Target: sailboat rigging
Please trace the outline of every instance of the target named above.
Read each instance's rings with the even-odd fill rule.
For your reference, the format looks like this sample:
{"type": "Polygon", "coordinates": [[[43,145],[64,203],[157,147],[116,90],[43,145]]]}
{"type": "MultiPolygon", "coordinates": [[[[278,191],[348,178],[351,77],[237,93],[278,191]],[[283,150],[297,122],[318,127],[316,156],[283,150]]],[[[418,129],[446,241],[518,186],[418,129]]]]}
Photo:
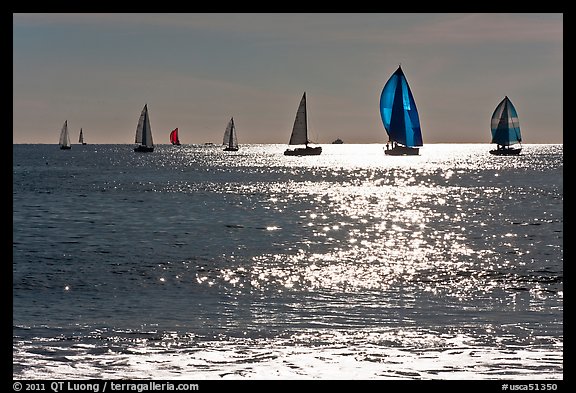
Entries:
{"type": "Polygon", "coordinates": [[[171,144],[174,145],[179,145],[181,144],[179,139],[178,132],[178,128],[177,128],[172,131],[171,131],[169,136],[171,144]]]}
{"type": "Polygon", "coordinates": [[[139,143],[140,145],[134,148],[134,152],[153,152],[154,148],[151,129],[148,112],[147,103],[143,109],[140,116],[136,131],[135,143],[139,143]]]}
{"type": "Polygon", "coordinates": [[[304,92],[299,105],[295,119],[289,145],[305,145],[305,148],[285,149],[284,155],[298,156],[307,155],[320,155],[322,151],[322,147],[319,146],[315,147],[307,146],[311,143],[308,139],[307,109],[306,102],[306,92],[304,92]]]}
{"type": "Polygon", "coordinates": [[[233,118],[232,116],[225,130],[223,141],[223,145],[225,145],[224,151],[237,151],[239,150],[237,138],[236,129],[233,118]]]}
{"type": "Polygon", "coordinates": [[[405,76],[400,65],[386,83],[382,91],[380,99],[380,112],[383,123],[389,138],[385,152],[386,155],[419,155],[419,147],[423,145],[419,116],[413,96],[405,76]]]}
{"type": "Polygon", "coordinates": [[[80,130],[79,139],[79,143],[83,145],[86,145],[86,142],[84,142],[84,138],[82,128],[80,130]]]}
{"type": "Polygon", "coordinates": [[[61,130],[59,141],[60,149],[65,150],[71,149],[71,145],[69,135],[67,123],[67,120],[66,120],[61,130]]]}
{"type": "Polygon", "coordinates": [[[511,145],[520,144],[522,140],[520,130],[518,116],[517,112],[514,106],[506,95],[505,98],[498,104],[491,118],[491,128],[492,138],[491,143],[496,143],[498,148],[488,151],[494,155],[519,155],[522,146],[516,147],[511,147],[511,145]]]}

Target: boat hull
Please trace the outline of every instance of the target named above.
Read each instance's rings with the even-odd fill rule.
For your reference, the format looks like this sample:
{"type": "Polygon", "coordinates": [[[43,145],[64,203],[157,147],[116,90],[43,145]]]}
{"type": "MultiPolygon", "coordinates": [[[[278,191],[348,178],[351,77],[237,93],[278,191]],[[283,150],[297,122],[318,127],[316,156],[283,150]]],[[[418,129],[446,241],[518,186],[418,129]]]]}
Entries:
{"type": "Polygon", "coordinates": [[[291,156],[295,156],[316,155],[320,155],[322,151],[322,147],[308,147],[304,148],[297,148],[292,150],[288,149],[284,152],[284,155],[291,156]]]}
{"type": "Polygon", "coordinates": [[[60,146],[60,149],[64,150],[68,150],[71,149],[71,146],[60,146]]]}
{"type": "Polygon", "coordinates": [[[385,149],[384,151],[386,155],[400,156],[407,155],[419,155],[419,148],[396,145],[396,146],[390,149],[385,149]]]}
{"type": "Polygon", "coordinates": [[[227,147],[222,150],[224,151],[237,151],[240,149],[238,148],[231,147],[227,147]]]}
{"type": "Polygon", "coordinates": [[[136,152],[153,152],[154,148],[155,147],[150,147],[141,145],[134,148],[135,153],[136,152]]]}
{"type": "Polygon", "coordinates": [[[503,149],[498,149],[490,150],[489,153],[493,155],[506,156],[515,155],[519,155],[522,149],[520,148],[507,148],[503,149]]]}

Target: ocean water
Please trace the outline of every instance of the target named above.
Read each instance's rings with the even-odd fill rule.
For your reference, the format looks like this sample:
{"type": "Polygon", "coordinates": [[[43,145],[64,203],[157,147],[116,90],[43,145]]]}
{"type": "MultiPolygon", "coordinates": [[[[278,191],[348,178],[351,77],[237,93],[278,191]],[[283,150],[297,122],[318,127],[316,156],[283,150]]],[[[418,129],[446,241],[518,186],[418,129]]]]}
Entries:
{"type": "Polygon", "coordinates": [[[385,157],[382,144],[324,145],[321,156],[287,157],[282,154],[287,145],[243,145],[238,152],[223,152],[220,146],[186,145],[158,145],[153,153],[134,153],[132,145],[76,145],[64,152],[55,145],[21,145],[13,146],[13,379],[265,379],[476,380],[533,379],[562,380],[563,376],[563,145],[525,144],[520,157],[491,157],[488,144],[429,144],[415,157],[385,157]]]}

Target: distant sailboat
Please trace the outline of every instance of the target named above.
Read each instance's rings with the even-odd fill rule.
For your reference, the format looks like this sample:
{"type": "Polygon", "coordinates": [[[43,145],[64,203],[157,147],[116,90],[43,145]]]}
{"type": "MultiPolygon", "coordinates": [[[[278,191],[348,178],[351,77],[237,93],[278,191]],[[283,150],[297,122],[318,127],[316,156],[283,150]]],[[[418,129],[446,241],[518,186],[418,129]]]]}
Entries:
{"type": "Polygon", "coordinates": [[[140,116],[136,132],[135,143],[139,143],[140,145],[134,148],[134,152],[153,152],[154,147],[147,106],[147,103],[143,109],[140,116]]]}
{"type": "Polygon", "coordinates": [[[81,145],[86,145],[86,142],[84,142],[84,138],[82,128],[81,128],[79,136],[79,143],[83,144],[81,145]]]}
{"type": "Polygon", "coordinates": [[[284,152],[284,155],[298,156],[307,155],[320,155],[322,151],[322,147],[311,147],[307,145],[311,142],[308,139],[307,111],[306,102],[306,93],[304,92],[297,111],[290,140],[288,145],[305,145],[305,148],[296,148],[292,150],[288,149],[284,152]]]}
{"type": "Polygon", "coordinates": [[[223,145],[225,145],[224,151],[237,151],[239,150],[237,138],[236,131],[233,118],[231,118],[225,130],[223,141],[223,145]]]}
{"type": "Polygon", "coordinates": [[[386,83],[382,91],[380,101],[380,112],[383,123],[389,138],[385,152],[386,155],[419,155],[419,146],[423,146],[419,117],[413,96],[405,76],[400,66],[398,68],[386,83]],[[391,149],[388,143],[392,144],[391,149]]]}
{"type": "Polygon", "coordinates": [[[520,144],[522,140],[520,130],[518,116],[515,108],[507,96],[498,105],[493,113],[491,120],[491,128],[492,138],[491,143],[497,143],[497,149],[488,151],[494,155],[517,155],[521,152],[521,147],[511,147],[511,145],[520,144]]]}
{"type": "Polygon", "coordinates": [[[181,144],[179,140],[178,132],[178,128],[177,128],[172,131],[171,132],[169,138],[170,138],[170,142],[174,145],[179,145],[181,144]]]}
{"type": "Polygon", "coordinates": [[[67,120],[66,120],[61,130],[59,141],[60,149],[67,150],[67,149],[71,149],[71,145],[69,135],[67,123],[67,120]]]}

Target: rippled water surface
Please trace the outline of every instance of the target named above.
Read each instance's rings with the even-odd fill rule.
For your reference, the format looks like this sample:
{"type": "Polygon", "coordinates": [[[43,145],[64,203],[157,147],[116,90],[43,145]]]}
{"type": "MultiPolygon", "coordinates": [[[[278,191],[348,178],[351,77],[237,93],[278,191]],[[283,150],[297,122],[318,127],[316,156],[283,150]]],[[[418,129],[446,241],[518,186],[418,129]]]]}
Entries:
{"type": "Polygon", "coordinates": [[[134,153],[131,145],[75,145],[67,152],[54,145],[13,145],[13,377],[32,378],[365,379],[563,379],[563,145],[525,145],[519,157],[494,157],[485,144],[441,144],[425,146],[417,157],[388,157],[380,145],[325,145],[321,156],[299,157],[283,156],[284,145],[245,145],[237,152],[223,152],[221,146],[159,145],[152,154],[134,153]]]}

